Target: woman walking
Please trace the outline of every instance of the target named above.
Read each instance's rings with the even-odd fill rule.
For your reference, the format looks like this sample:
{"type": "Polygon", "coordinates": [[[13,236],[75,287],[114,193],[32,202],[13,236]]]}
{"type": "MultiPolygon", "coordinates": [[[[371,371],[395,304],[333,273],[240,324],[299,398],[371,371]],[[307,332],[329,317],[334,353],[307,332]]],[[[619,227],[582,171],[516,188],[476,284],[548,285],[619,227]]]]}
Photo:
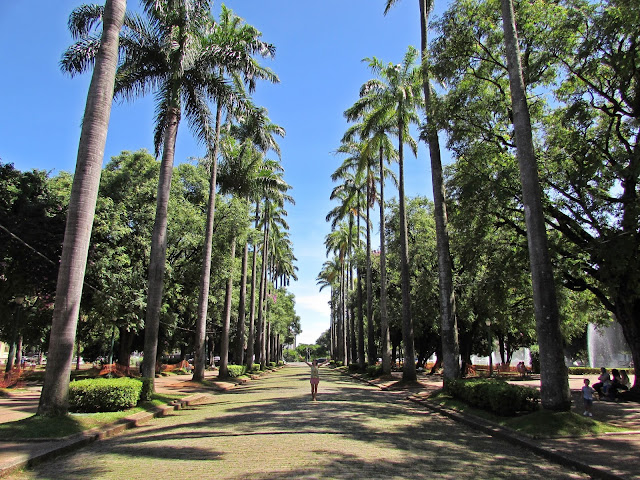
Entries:
{"type": "Polygon", "coordinates": [[[319,365],[315,358],[312,363],[305,362],[311,369],[311,374],[310,379],[312,400],[316,401],[318,387],[319,381],[319,367],[329,364],[329,360],[319,365]]]}

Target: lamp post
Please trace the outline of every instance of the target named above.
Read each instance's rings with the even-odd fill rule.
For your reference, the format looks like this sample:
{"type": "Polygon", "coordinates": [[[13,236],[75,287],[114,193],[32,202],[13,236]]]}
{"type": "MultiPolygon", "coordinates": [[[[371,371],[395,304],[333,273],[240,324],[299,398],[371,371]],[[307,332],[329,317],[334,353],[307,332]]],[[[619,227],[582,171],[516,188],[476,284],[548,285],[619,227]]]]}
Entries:
{"type": "Polygon", "coordinates": [[[487,327],[488,340],[489,348],[489,376],[490,378],[493,374],[492,349],[492,344],[491,323],[491,319],[486,319],[485,323],[487,327]]]}

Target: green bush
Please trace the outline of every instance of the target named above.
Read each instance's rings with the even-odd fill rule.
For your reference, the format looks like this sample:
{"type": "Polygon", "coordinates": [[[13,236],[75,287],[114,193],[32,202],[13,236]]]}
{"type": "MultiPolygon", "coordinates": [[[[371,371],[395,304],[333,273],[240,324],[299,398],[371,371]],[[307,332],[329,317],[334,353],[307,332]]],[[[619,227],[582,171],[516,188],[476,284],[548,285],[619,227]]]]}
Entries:
{"type": "Polygon", "coordinates": [[[259,372],[261,370],[260,365],[259,363],[253,363],[252,366],[251,371],[254,372],[259,372]]]}
{"type": "Polygon", "coordinates": [[[371,365],[367,366],[367,375],[372,378],[376,378],[381,376],[383,373],[382,365],[371,365]]]}
{"type": "Polygon", "coordinates": [[[69,403],[71,411],[88,413],[95,412],[108,412],[124,410],[135,406],[140,399],[143,386],[143,382],[136,379],[123,377],[125,378],[103,379],[88,379],[71,382],[69,389],[69,403]]]}
{"type": "Polygon", "coordinates": [[[269,368],[274,368],[276,367],[276,363],[274,362],[269,362],[268,365],[269,368]]]}
{"type": "Polygon", "coordinates": [[[474,407],[490,411],[501,416],[513,416],[520,411],[533,411],[538,408],[539,392],[533,388],[509,384],[503,381],[486,379],[472,379],[468,380],[448,380],[445,385],[445,391],[454,398],[462,401],[474,407]]]}
{"type": "Polygon", "coordinates": [[[350,365],[349,363],[349,371],[351,372],[355,372],[359,371],[359,365],[355,363],[351,363],[350,365]]]}
{"type": "Polygon", "coordinates": [[[599,375],[600,373],[600,368],[582,367],[569,367],[569,374],[574,375],[599,375]]]}
{"type": "Polygon", "coordinates": [[[228,368],[228,377],[232,378],[236,378],[246,373],[247,370],[245,365],[228,365],[227,370],[228,368]]]}

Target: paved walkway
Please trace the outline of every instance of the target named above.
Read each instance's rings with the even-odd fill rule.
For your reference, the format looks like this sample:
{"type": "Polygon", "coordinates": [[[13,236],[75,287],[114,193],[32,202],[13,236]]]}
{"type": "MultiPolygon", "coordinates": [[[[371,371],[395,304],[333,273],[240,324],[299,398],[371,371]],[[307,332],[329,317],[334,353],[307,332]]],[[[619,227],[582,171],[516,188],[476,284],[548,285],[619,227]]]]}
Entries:
{"type": "MultiPolygon", "coordinates": [[[[199,401],[207,403],[172,412],[163,418],[151,420],[140,427],[80,449],[73,447],[74,454],[57,458],[27,471],[14,473],[6,478],[27,479],[146,478],[173,478],[177,475],[235,479],[244,478],[511,478],[521,475],[530,478],[590,478],[571,468],[533,453],[531,446],[587,464],[605,464],[615,457],[618,467],[609,478],[640,478],[639,435],[609,436],[580,441],[578,446],[573,439],[559,439],[521,446],[508,437],[491,436],[433,411],[424,405],[408,401],[406,390],[380,390],[394,386],[392,380],[372,386],[323,368],[318,402],[310,402],[307,367],[290,366],[245,385],[234,388],[223,395],[209,394],[199,401]]],[[[197,393],[200,387],[179,377],[159,379],[158,390],[197,393]]],[[[413,393],[422,394],[439,387],[441,380],[425,377],[413,393]]],[[[27,442],[18,447],[24,450],[42,448],[42,443],[27,442]]],[[[637,407],[628,412],[637,419],[637,407]]],[[[5,452],[7,443],[0,443],[0,452],[5,452]]],[[[597,403],[594,412],[602,413],[597,403]]]]}

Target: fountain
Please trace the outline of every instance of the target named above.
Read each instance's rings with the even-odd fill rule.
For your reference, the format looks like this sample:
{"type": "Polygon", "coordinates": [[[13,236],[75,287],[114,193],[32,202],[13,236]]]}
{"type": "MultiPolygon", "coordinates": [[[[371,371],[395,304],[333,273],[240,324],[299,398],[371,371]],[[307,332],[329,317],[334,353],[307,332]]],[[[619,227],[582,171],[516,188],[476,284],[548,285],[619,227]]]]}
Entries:
{"type": "Polygon", "coordinates": [[[625,368],[629,367],[632,359],[630,349],[623,335],[621,327],[618,322],[614,321],[606,326],[597,326],[593,324],[588,324],[587,337],[587,342],[590,367],[595,368],[601,367],[610,368],[620,367],[625,368]]]}

